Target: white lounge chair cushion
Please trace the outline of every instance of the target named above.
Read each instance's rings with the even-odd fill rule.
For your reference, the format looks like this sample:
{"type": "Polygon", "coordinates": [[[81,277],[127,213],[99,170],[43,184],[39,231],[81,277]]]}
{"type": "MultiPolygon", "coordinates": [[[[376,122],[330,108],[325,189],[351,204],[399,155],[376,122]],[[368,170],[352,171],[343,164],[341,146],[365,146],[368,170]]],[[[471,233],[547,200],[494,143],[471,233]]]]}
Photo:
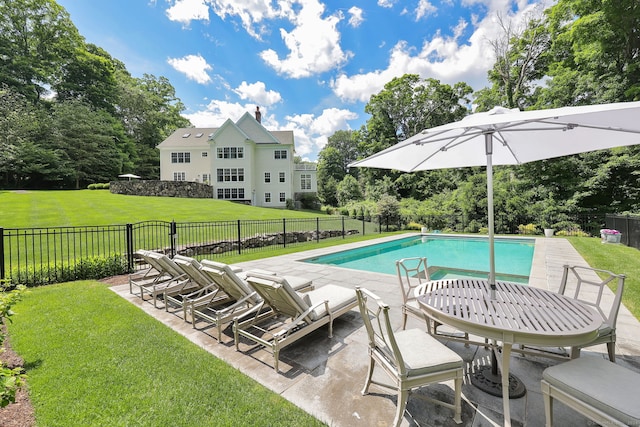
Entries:
{"type": "Polygon", "coordinates": [[[628,425],[640,425],[640,405],[637,394],[640,387],[640,374],[601,358],[593,357],[582,357],[544,369],[543,378],[554,387],[607,414],[618,420],[624,421],[628,425]]]}
{"type": "MultiPolygon", "coordinates": [[[[353,305],[357,300],[357,296],[354,290],[345,287],[329,284],[303,294],[303,297],[310,307],[320,302],[328,301],[329,308],[331,312],[335,312],[349,305],[353,305]]],[[[313,310],[312,318],[316,320],[326,315],[327,311],[324,303],[313,310]]]]}
{"type": "MultiPolygon", "coordinates": [[[[395,332],[396,342],[404,360],[408,376],[416,376],[444,370],[461,368],[463,365],[463,360],[458,354],[421,329],[409,329],[395,332]]],[[[389,349],[385,349],[390,356],[393,353],[389,349]]]]}

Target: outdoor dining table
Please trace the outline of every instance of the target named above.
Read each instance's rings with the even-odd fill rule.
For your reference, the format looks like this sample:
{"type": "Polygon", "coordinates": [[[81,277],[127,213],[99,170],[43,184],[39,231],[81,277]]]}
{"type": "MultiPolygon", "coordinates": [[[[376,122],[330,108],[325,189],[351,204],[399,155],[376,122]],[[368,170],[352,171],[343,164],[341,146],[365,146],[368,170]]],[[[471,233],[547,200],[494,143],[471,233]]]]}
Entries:
{"type": "Polygon", "coordinates": [[[450,279],[432,282],[431,291],[417,297],[420,307],[426,315],[438,322],[448,325],[465,332],[492,340],[496,344],[493,349],[494,360],[500,372],[501,394],[503,399],[504,419],[504,426],[511,426],[509,398],[510,379],[518,381],[509,373],[510,355],[513,344],[549,347],[562,347],[584,344],[594,339],[603,319],[596,310],[574,299],[532,286],[507,282],[496,282],[495,296],[491,295],[488,281],[477,279],[450,279]]]}

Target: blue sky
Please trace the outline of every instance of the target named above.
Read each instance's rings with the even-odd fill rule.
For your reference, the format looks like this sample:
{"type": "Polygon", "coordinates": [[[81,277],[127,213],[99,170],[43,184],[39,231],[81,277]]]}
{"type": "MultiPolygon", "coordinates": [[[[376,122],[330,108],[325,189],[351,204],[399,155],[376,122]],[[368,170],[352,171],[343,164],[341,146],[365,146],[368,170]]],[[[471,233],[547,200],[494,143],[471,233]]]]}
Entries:
{"type": "Polygon", "coordinates": [[[450,85],[463,80],[475,90],[487,86],[487,71],[495,61],[489,42],[502,34],[498,19],[515,27],[528,15],[546,4],[548,0],[330,0],[56,0],[69,12],[74,23],[86,41],[98,45],[123,62],[134,77],[150,74],[167,77],[187,108],[184,114],[196,127],[218,127],[228,118],[234,120],[260,106],[263,125],[271,130],[294,130],[297,154],[308,160],[317,160],[317,154],[336,130],[360,129],[369,117],[363,110],[371,95],[379,92],[387,82],[406,73],[418,74],[423,78],[434,78],[450,85]]]}

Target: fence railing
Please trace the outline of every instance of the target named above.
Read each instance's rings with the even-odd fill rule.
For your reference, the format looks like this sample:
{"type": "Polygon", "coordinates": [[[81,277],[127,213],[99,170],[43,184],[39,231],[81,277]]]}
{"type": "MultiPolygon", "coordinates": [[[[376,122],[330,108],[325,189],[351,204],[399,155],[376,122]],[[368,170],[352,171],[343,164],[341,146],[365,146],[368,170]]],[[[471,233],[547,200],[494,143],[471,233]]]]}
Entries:
{"type": "MultiPolygon", "coordinates": [[[[182,223],[159,221],[148,221],[122,225],[34,228],[0,228],[0,279],[10,278],[14,284],[38,285],[83,279],[98,278],[131,272],[137,267],[134,252],[139,249],[155,250],[172,256],[178,253],[199,258],[213,258],[233,254],[249,253],[276,247],[285,247],[306,242],[343,238],[355,234],[367,235],[402,229],[404,225],[400,218],[328,216],[305,219],[245,220],[182,223]]],[[[571,219],[560,234],[599,236],[599,230],[605,226],[605,214],[586,214],[571,219]]],[[[477,232],[470,223],[478,223],[453,215],[434,215],[424,219],[423,225],[431,229],[450,230],[456,232],[477,232]]],[[[620,229],[626,237],[626,244],[640,241],[640,226],[637,222],[618,225],[616,216],[607,216],[608,227],[620,229]]],[[[495,231],[500,234],[516,234],[524,232],[518,224],[497,218],[495,231]]]]}
{"type": "Polygon", "coordinates": [[[622,234],[621,239],[621,243],[627,246],[633,247],[640,250],[640,218],[626,215],[607,214],[605,222],[608,229],[614,229],[620,231],[622,234]]]}
{"type": "Polygon", "coordinates": [[[374,222],[346,217],[327,216],[321,218],[262,220],[247,220],[182,223],[159,221],[150,221],[121,225],[73,227],[25,228],[14,229],[0,227],[0,279],[10,278],[12,283],[33,286],[81,279],[105,277],[130,272],[136,268],[135,250],[150,249],[173,256],[177,253],[190,256],[214,258],[228,253],[242,254],[277,247],[285,247],[306,242],[335,238],[344,238],[349,235],[379,233],[390,227],[377,217],[374,222]]]}

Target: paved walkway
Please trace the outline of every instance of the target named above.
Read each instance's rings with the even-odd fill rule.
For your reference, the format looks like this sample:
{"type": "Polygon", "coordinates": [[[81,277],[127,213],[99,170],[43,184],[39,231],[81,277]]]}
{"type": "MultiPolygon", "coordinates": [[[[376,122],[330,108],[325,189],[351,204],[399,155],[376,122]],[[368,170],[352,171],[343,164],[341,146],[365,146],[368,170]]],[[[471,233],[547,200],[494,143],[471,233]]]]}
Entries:
{"type": "MultiPolygon", "coordinates": [[[[282,351],[280,358],[280,373],[274,372],[272,355],[263,350],[241,346],[240,352],[235,351],[231,331],[227,330],[222,343],[217,342],[210,330],[194,329],[176,313],[166,312],[129,294],[127,284],[113,287],[117,293],[208,351],[328,424],[334,426],[390,426],[395,414],[396,396],[372,385],[371,393],[363,397],[360,392],[364,383],[367,366],[367,337],[357,308],[335,321],[333,339],[328,339],[326,328],[322,328],[282,351]]],[[[316,288],[331,283],[354,288],[358,285],[374,291],[391,306],[396,324],[399,328],[401,299],[396,276],[350,270],[337,267],[304,263],[298,260],[337,251],[335,247],[270,258],[238,264],[246,270],[259,268],[312,279],[316,288]]],[[[525,397],[511,400],[512,426],[535,427],[544,425],[544,413],[540,382],[544,368],[557,362],[544,358],[513,355],[510,371],[523,381],[527,389],[525,397]]],[[[530,285],[556,291],[559,285],[563,264],[587,265],[567,240],[559,238],[537,238],[530,285]]],[[[480,391],[465,378],[463,389],[462,426],[476,427],[503,425],[502,400],[480,391]]],[[[618,319],[617,363],[640,372],[640,324],[623,306],[618,319]]],[[[410,397],[402,426],[455,426],[451,410],[410,397]]],[[[465,359],[467,372],[475,365],[488,363],[491,354],[482,347],[471,346],[467,349],[460,343],[446,342],[465,359]]],[[[556,425],[565,427],[594,425],[558,402],[554,407],[554,420],[556,425]]],[[[419,392],[453,400],[452,383],[427,387],[419,392]]],[[[583,357],[606,357],[606,347],[602,345],[582,350],[583,357]]],[[[341,245],[340,250],[371,244],[370,242],[341,245]]],[[[416,320],[410,318],[410,327],[425,327],[416,320]]],[[[399,237],[379,239],[385,241],[399,237]]]]}

